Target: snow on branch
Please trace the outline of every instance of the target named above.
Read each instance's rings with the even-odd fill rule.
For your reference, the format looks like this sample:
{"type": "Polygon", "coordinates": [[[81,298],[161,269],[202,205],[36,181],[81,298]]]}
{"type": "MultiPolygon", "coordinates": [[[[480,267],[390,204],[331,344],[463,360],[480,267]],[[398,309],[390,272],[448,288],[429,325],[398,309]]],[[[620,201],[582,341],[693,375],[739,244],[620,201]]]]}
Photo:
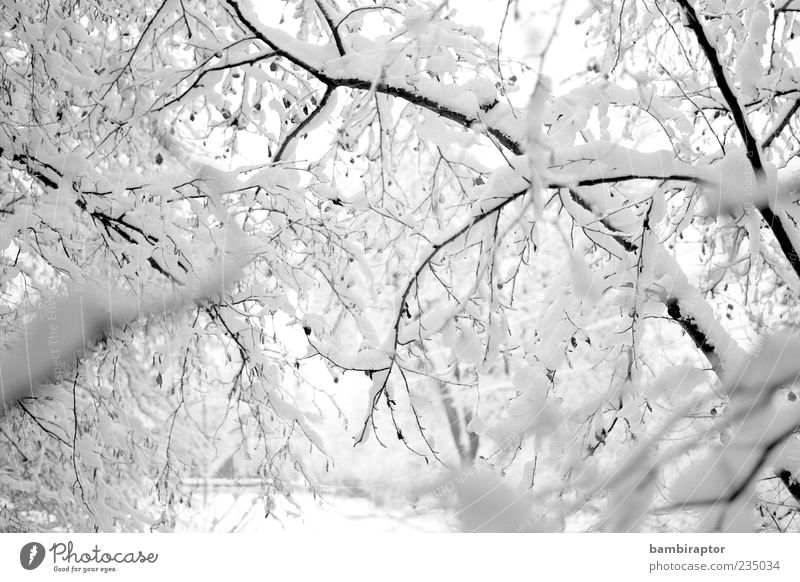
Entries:
{"type": "Polygon", "coordinates": [[[34,397],[41,393],[45,384],[58,384],[74,369],[87,350],[115,329],[123,328],[138,319],[179,310],[191,302],[202,302],[214,296],[238,278],[244,263],[240,257],[220,263],[219,271],[202,277],[198,288],[187,290],[168,297],[131,297],[121,296],[110,289],[104,294],[91,287],[75,292],[64,299],[50,299],[40,306],[41,315],[25,326],[15,345],[0,356],[0,384],[3,405],[0,411],[1,420],[20,399],[34,397]]]}
{"type": "MultiPolygon", "coordinates": [[[[758,192],[767,188],[764,166],[761,157],[761,147],[755,138],[749,125],[745,111],[735,93],[715,48],[709,39],[703,26],[699,20],[697,13],[689,0],[676,0],[686,14],[688,27],[692,30],[710,65],[712,73],[730,111],[743,141],[747,158],[755,173],[755,183],[750,186],[758,192]]],[[[777,240],[784,255],[792,266],[796,274],[800,277],[800,256],[779,215],[768,206],[759,205],[758,209],[777,240]]],[[[769,145],[796,109],[795,107],[775,128],[774,133],[765,140],[764,144],[769,145]]],[[[756,194],[756,199],[764,195],[756,194]]]]}

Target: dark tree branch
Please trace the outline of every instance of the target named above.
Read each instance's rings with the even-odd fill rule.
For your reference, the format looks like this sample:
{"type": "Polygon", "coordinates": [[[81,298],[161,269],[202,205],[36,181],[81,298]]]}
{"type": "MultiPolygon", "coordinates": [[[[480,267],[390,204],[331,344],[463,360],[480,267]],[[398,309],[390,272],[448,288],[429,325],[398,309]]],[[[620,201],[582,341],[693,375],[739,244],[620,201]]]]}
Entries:
{"type": "MultiPolygon", "coordinates": [[[[372,403],[377,403],[382,396],[386,394],[387,384],[392,371],[397,362],[397,355],[396,348],[399,344],[402,323],[405,312],[403,308],[406,304],[409,296],[421,277],[423,272],[430,264],[440,251],[467,233],[485,219],[498,213],[509,204],[528,193],[530,189],[526,188],[510,195],[497,204],[475,216],[462,227],[457,229],[442,241],[434,245],[426,256],[418,265],[415,271],[409,279],[400,297],[398,304],[399,305],[393,326],[393,345],[395,349],[391,354],[388,368],[382,384],[376,392],[372,403]]],[[[366,421],[362,430],[356,441],[356,445],[363,441],[368,425],[366,421]]],[[[372,418],[373,407],[368,416],[367,422],[372,418]]]]}
{"type": "MultiPolygon", "coordinates": [[[[745,113],[728,80],[723,66],[719,59],[716,49],[712,46],[698,17],[689,0],[676,0],[682,7],[687,17],[688,26],[693,32],[708,61],[717,84],[733,117],[738,130],[744,142],[746,153],[756,177],[756,184],[758,188],[764,187],[764,170],[761,158],[761,150],[748,125],[745,113]]],[[[780,247],[796,274],[800,277],[800,258],[779,217],[769,207],[759,208],[760,213],[778,241],[780,247]]]]}
{"type": "Polygon", "coordinates": [[[766,149],[770,147],[772,143],[781,133],[783,131],[800,108],[800,98],[797,98],[793,104],[783,117],[775,126],[768,136],[767,136],[762,143],[762,148],[766,149]]]}
{"type": "Polygon", "coordinates": [[[782,220],[770,207],[766,206],[759,209],[762,216],[771,229],[784,255],[790,263],[796,274],[800,277],[800,257],[795,249],[788,233],[785,229],[782,220]]]}
{"type": "Polygon", "coordinates": [[[697,347],[705,356],[711,365],[713,370],[718,373],[720,372],[721,356],[717,352],[714,346],[710,344],[707,337],[694,320],[682,313],[677,299],[673,297],[669,297],[666,302],[667,311],[668,315],[680,325],[693,341],[697,347]]]}
{"type": "Polygon", "coordinates": [[[792,496],[800,504],[800,482],[794,477],[790,471],[784,468],[777,469],[775,473],[779,478],[792,496]]]}
{"type": "Polygon", "coordinates": [[[340,56],[345,56],[345,51],[338,28],[333,22],[327,10],[323,5],[322,0],[314,0],[330,31],[340,56]]]}
{"type": "Polygon", "coordinates": [[[695,500],[689,500],[669,506],[665,509],[684,509],[690,507],[715,506],[721,502],[726,503],[733,503],[748,490],[754,480],[767,463],[772,452],[782,443],[799,429],[800,425],[796,425],[790,427],[774,438],[756,448],[760,453],[756,461],[750,469],[744,476],[739,483],[723,496],[719,497],[713,497],[695,500]]]}
{"type": "Polygon", "coordinates": [[[341,19],[335,26],[336,29],[340,28],[345,21],[355,14],[360,12],[367,11],[376,11],[385,10],[393,12],[400,16],[404,15],[398,9],[390,6],[362,6],[353,9],[341,18],[341,19]]]}
{"type": "Polygon", "coordinates": [[[264,53],[236,62],[219,65],[202,70],[191,84],[183,91],[159,107],[152,109],[156,112],[164,109],[183,99],[186,95],[199,86],[200,82],[207,74],[218,71],[232,69],[237,67],[259,63],[271,57],[275,56],[275,53],[271,52],[269,53],[264,53]]]}
{"type": "Polygon", "coordinates": [[[109,93],[114,85],[119,81],[122,76],[130,67],[134,57],[151,28],[158,18],[160,13],[168,4],[168,0],[164,0],[158,8],[152,18],[148,20],[144,30],[134,46],[130,51],[130,55],[127,61],[120,69],[118,73],[115,77],[109,84],[107,89],[103,94],[103,99],[109,93]]]}
{"type": "Polygon", "coordinates": [[[280,161],[287,148],[296,138],[302,134],[307,126],[322,112],[334,90],[333,86],[327,86],[323,95],[316,107],[310,112],[308,116],[293,129],[282,142],[278,150],[273,158],[273,162],[280,161]]]}
{"type": "Polygon", "coordinates": [[[68,447],[72,447],[66,440],[45,427],[36,416],[29,411],[25,406],[21,400],[16,401],[22,411],[32,419],[40,428],[45,433],[59,441],[64,445],[68,447]]]}
{"type": "MultiPolygon", "coordinates": [[[[397,97],[417,106],[427,109],[445,118],[453,121],[467,128],[482,121],[477,118],[471,118],[464,114],[448,108],[436,101],[413,91],[400,87],[392,86],[384,80],[374,81],[356,78],[344,78],[332,77],[292,54],[280,48],[261,31],[245,16],[236,0],[227,0],[228,4],[232,7],[239,21],[255,36],[270,48],[276,56],[283,57],[291,63],[304,70],[329,87],[344,87],[369,91],[374,90],[380,93],[397,97]]],[[[502,145],[517,155],[521,155],[525,151],[520,143],[496,128],[490,127],[486,131],[502,145]]],[[[484,110],[489,111],[491,106],[484,110]]]]}
{"type": "Polygon", "coordinates": [[[727,78],[725,70],[718,57],[716,50],[709,40],[702,25],[699,21],[695,11],[689,0],[676,0],[682,7],[687,17],[688,26],[694,34],[709,63],[716,82],[734,119],[736,125],[742,137],[748,157],[757,175],[763,172],[763,166],[760,155],[760,149],[748,125],[745,114],[727,78]]]}

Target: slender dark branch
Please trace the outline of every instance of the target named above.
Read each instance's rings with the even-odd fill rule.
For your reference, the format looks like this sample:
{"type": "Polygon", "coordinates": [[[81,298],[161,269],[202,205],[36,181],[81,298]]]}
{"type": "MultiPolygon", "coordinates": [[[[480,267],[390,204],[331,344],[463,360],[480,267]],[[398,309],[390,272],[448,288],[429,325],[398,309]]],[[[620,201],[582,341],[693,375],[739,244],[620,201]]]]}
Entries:
{"type": "MultiPolygon", "coordinates": [[[[592,186],[604,184],[612,184],[620,182],[640,180],[678,181],[701,184],[707,184],[704,180],[698,177],[687,174],[671,174],[660,176],[649,174],[624,174],[616,176],[600,176],[593,178],[585,178],[576,182],[573,186],[578,187],[592,186]]],[[[550,187],[563,187],[557,184],[551,184],[550,187]]]]}
{"type": "Polygon", "coordinates": [[[423,272],[443,248],[451,244],[487,218],[500,212],[508,205],[529,192],[529,187],[511,194],[500,202],[477,214],[465,225],[454,232],[444,240],[434,245],[426,257],[419,264],[409,280],[402,294],[398,304],[400,307],[397,312],[394,324],[394,345],[398,344],[402,319],[404,312],[403,308],[412,290],[417,283],[423,272]]]}
{"type": "Polygon", "coordinates": [[[786,0],[782,6],[776,6],[774,10],[776,15],[787,12],[796,12],[800,11],[800,9],[796,8],[791,8],[790,6],[794,0],[786,0]]]}
{"type": "MultiPolygon", "coordinates": [[[[760,155],[761,151],[748,125],[744,111],[734,93],[715,49],[709,41],[693,7],[688,0],[676,0],[685,11],[689,28],[693,31],[711,67],[714,77],[733,116],[735,122],[744,142],[746,153],[755,174],[757,187],[764,187],[764,169],[760,155]]],[[[787,259],[796,273],[800,278],[800,258],[788,234],[784,228],[780,217],[768,207],[758,208],[762,216],[771,229],[787,259]]]]}
{"type": "Polygon", "coordinates": [[[354,9],[342,17],[340,21],[336,24],[334,28],[337,29],[341,27],[341,25],[353,15],[359,12],[367,11],[371,11],[386,10],[391,11],[401,16],[404,15],[399,10],[393,7],[389,6],[362,6],[354,9]]]}
{"type": "MultiPolygon", "coordinates": [[[[612,224],[608,218],[604,217],[597,220],[608,230],[611,237],[628,252],[633,252],[637,251],[637,245],[630,241],[628,237],[612,224]]],[[[576,191],[570,188],[569,191],[572,198],[577,204],[592,214],[595,214],[594,209],[576,191]]]]}
{"type": "Polygon", "coordinates": [[[227,4],[231,6],[238,20],[256,37],[265,44],[278,56],[284,58],[293,64],[319,78],[318,72],[312,67],[297,57],[281,49],[276,45],[247,18],[242,11],[238,1],[234,0],[227,0],[227,4]]]}
{"type": "Polygon", "coordinates": [[[748,125],[745,113],[728,80],[723,66],[719,59],[717,52],[709,40],[694,8],[688,0],[676,0],[681,6],[686,14],[688,26],[694,34],[710,65],[713,75],[731,113],[744,142],[746,153],[757,176],[764,171],[760,155],[760,148],[748,125]]]}
{"type": "MultiPolygon", "coordinates": [[[[127,228],[136,233],[149,243],[155,246],[160,241],[156,237],[147,234],[140,228],[127,222],[120,217],[115,217],[109,216],[96,210],[94,210],[88,213],[93,219],[99,222],[103,225],[107,232],[112,231],[129,244],[136,245],[140,243],[122,228],[127,228]]],[[[150,256],[147,261],[155,270],[182,287],[185,283],[177,278],[158,262],[154,257],[150,256]]],[[[177,263],[185,273],[188,273],[189,268],[180,257],[177,263]]],[[[88,212],[86,203],[81,200],[76,200],[76,205],[82,210],[88,212]]]]}
{"type": "Polygon", "coordinates": [[[783,223],[779,216],[769,207],[758,208],[762,216],[771,229],[783,253],[791,265],[796,274],[800,277],[800,256],[795,249],[788,232],[784,228],[783,223]]]}
{"type": "Polygon", "coordinates": [[[327,86],[325,92],[317,105],[302,122],[301,122],[289,133],[280,146],[273,159],[273,162],[279,162],[286,150],[293,140],[303,133],[306,127],[319,115],[326,105],[334,90],[334,86],[327,86]]]}
{"type": "Polygon", "coordinates": [[[320,0],[314,0],[330,31],[340,56],[345,56],[345,51],[338,28],[333,22],[327,10],[320,0]]]}
{"type": "Polygon", "coordinates": [[[783,117],[775,126],[768,136],[764,140],[761,147],[765,149],[769,147],[772,143],[781,133],[783,131],[800,108],[800,98],[797,98],[793,104],[783,117]]]}
{"type": "MultiPolygon", "coordinates": [[[[390,85],[383,78],[376,81],[354,78],[333,78],[294,55],[280,48],[265,35],[242,11],[237,0],[226,0],[242,25],[274,52],[276,56],[282,57],[305,71],[330,88],[343,87],[377,92],[396,97],[433,112],[468,129],[480,121],[445,106],[435,100],[405,88],[390,85]]],[[[735,97],[717,57],[696,17],[694,10],[686,0],[678,0],[694,18],[689,20],[710,60],[718,83],[726,99],[731,105],[738,125],[743,132],[748,149],[755,152],[755,163],[761,164],[757,146],[747,126],[744,114],[735,97]]],[[[396,346],[402,319],[402,307],[415,282],[429,263],[442,248],[458,238],[471,227],[522,195],[523,192],[510,195],[499,205],[474,218],[469,224],[446,240],[436,245],[414,274],[402,295],[394,332],[396,346]]],[[[682,314],[676,302],[669,314],[703,346],[707,343],[696,323],[682,314]]],[[[516,156],[525,153],[522,144],[496,127],[490,127],[485,131],[516,156]]],[[[625,175],[612,178],[601,177],[581,180],[575,186],[588,186],[618,181],[656,178],[652,176],[625,175]]],[[[677,175],[665,178],[697,182],[696,177],[677,175]]],[[[632,243],[620,235],[617,239],[623,244],[623,248],[629,249],[632,243]]],[[[385,386],[374,395],[376,403],[381,396],[385,386]]],[[[339,22],[334,28],[338,28],[353,11],[339,22]]],[[[547,186],[558,188],[558,183],[547,186]]],[[[393,358],[388,373],[395,363],[393,358]]],[[[495,104],[483,110],[489,111],[495,104]]],[[[666,179],[662,176],[656,179],[666,179]]]]}
{"type": "MultiPolygon", "coordinates": [[[[441,250],[457,240],[487,218],[498,213],[510,203],[528,193],[529,189],[527,188],[510,195],[497,204],[477,214],[463,226],[452,233],[445,239],[438,243],[433,245],[426,257],[419,263],[415,271],[409,279],[399,299],[398,308],[393,326],[393,348],[399,345],[400,341],[401,326],[405,312],[404,308],[409,296],[425,270],[441,250]]],[[[371,419],[376,404],[386,391],[386,386],[392,371],[397,362],[397,351],[392,351],[385,379],[373,398],[373,406],[368,416],[367,421],[371,419]]],[[[362,442],[367,428],[366,420],[360,436],[356,439],[356,444],[362,442]]]]}
{"type": "Polygon", "coordinates": [[[155,111],[160,111],[183,99],[186,95],[199,86],[201,80],[208,74],[213,72],[235,68],[240,66],[256,64],[275,55],[274,51],[267,53],[262,53],[252,57],[235,62],[219,65],[202,70],[191,84],[183,91],[162,105],[152,110],[155,111]]]}
{"type": "Polygon", "coordinates": [[[124,66],[122,66],[115,78],[110,82],[108,87],[104,93],[103,98],[110,92],[113,86],[117,83],[128,68],[130,68],[132,62],[138,50],[149,31],[159,16],[162,10],[169,4],[168,0],[164,0],[156,11],[153,17],[148,22],[144,30],[134,46],[131,50],[130,56],[124,66]]]}
{"type": "MultiPolygon", "coordinates": [[[[329,87],[346,87],[368,91],[374,90],[380,93],[397,97],[417,106],[430,110],[442,117],[453,121],[467,128],[481,121],[476,118],[472,118],[444,106],[435,100],[419,94],[411,90],[390,85],[384,80],[374,81],[356,78],[333,78],[294,55],[281,49],[251,22],[243,13],[237,0],[227,0],[241,23],[255,36],[275,52],[276,56],[283,57],[293,64],[307,72],[329,87]]],[[[524,151],[520,143],[496,128],[489,127],[486,131],[502,145],[517,155],[521,155],[524,151]]]]}
{"type": "Polygon", "coordinates": [[[22,411],[26,414],[47,434],[59,441],[66,446],[70,447],[69,443],[61,437],[45,427],[36,416],[29,411],[22,402],[21,400],[17,400],[16,402],[22,411]]]}
{"type": "Polygon", "coordinates": [[[759,457],[741,481],[726,494],[720,497],[714,498],[714,497],[702,499],[680,502],[668,507],[667,509],[684,509],[690,507],[709,506],[714,506],[721,502],[731,503],[737,500],[740,496],[746,492],[755,478],[767,463],[773,450],[787,438],[800,429],[800,425],[793,425],[765,444],[759,447],[761,452],[759,457]]]}

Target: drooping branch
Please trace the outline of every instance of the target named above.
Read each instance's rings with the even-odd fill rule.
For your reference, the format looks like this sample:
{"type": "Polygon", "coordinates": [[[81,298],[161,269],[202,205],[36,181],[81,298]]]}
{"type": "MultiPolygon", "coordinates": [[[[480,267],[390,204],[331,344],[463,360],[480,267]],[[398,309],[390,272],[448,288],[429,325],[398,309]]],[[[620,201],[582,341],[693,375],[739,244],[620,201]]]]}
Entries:
{"type": "Polygon", "coordinates": [[[201,87],[200,83],[207,75],[215,72],[228,70],[258,63],[259,63],[276,55],[272,52],[265,52],[234,62],[221,64],[200,70],[195,78],[182,92],[168,100],[161,106],[154,108],[154,111],[160,111],[180,101],[187,95],[195,89],[201,87]]]}
{"type": "Polygon", "coordinates": [[[389,355],[389,364],[382,376],[383,380],[373,396],[373,404],[365,420],[359,436],[356,440],[357,444],[363,441],[371,421],[375,403],[379,402],[380,398],[387,393],[387,385],[392,372],[397,362],[397,346],[401,344],[400,339],[403,326],[403,318],[406,312],[405,307],[407,301],[414,288],[418,286],[421,276],[438,254],[445,248],[468,233],[472,229],[489,217],[499,214],[503,209],[514,201],[528,194],[529,189],[525,188],[506,197],[498,203],[478,213],[463,225],[455,229],[441,241],[433,244],[428,252],[418,264],[405,286],[397,303],[397,309],[391,333],[391,343],[388,347],[391,351],[389,355]]]}
{"type": "Polygon", "coordinates": [[[284,154],[293,141],[303,134],[307,133],[309,125],[315,120],[324,109],[334,91],[333,87],[328,86],[316,107],[311,111],[305,119],[301,122],[286,136],[273,158],[273,162],[281,161],[284,154]]]}

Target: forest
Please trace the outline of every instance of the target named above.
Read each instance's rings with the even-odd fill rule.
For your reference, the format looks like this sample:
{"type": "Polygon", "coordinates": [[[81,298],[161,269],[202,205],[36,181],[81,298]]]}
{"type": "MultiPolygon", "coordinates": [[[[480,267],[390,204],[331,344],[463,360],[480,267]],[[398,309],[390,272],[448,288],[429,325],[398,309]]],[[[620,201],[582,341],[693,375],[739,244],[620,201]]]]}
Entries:
{"type": "Polygon", "coordinates": [[[213,477],[250,483],[260,519],[295,519],[298,494],[323,503],[347,495],[439,517],[450,531],[489,532],[783,532],[800,530],[800,413],[797,384],[800,371],[800,136],[800,0],[385,0],[33,0],[0,5],[0,531],[177,531],[201,503],[193,487],[213,477]]]}

